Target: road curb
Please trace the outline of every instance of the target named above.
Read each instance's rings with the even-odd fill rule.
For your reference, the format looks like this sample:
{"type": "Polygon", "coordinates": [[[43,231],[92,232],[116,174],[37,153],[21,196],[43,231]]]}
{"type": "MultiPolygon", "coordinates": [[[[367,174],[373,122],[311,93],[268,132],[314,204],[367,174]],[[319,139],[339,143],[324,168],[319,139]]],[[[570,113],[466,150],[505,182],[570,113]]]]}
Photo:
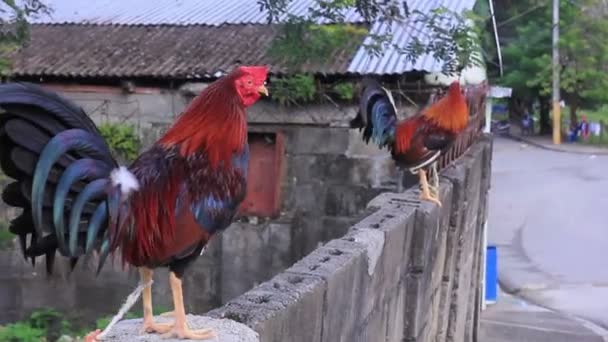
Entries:
{"type": "Polygon", "coordinates": [[[595,152],[580,150],[582,151],[575,151],[563,149],[538,143],[523,137],[513,135],[509,134],[504,134],[500,136],[519,142],[522,142],[533,146],[538,148],[555,152],[583,155],[608,155],[608,151],[593,151],[595,152]]]}
{"type": "MultiPolygon", "coordinates": [[[[563,311],[554,309],[546,305],[540,301],[534,298],[534,297],[530,292],[519,289],[516,293],[510,293],[505,287],[504,291],[512,296],[523,300],[544,309],[563,316],[565,318],[575,321],[579,323],[584,327],[601,338],[604,342],[608,342],[608,330],[601,325],[594,322],[590,320],[583,318],[579,316],[573,315],[563,311]]],[[[499,282],[502,285],[503,284],[499,282]]]]}

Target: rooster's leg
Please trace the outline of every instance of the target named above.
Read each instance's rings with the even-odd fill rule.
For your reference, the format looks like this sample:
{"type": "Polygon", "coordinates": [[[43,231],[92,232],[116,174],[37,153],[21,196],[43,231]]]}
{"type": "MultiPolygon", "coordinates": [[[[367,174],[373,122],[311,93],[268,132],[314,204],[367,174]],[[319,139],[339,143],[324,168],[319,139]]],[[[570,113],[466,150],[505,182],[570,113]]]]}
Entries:
{"type": "Polygon", "coordinates": [[[421,187],[421,200],[425,200],[428,201],[433,202],[441,206],[441,202],[436,198],[431,196],[431,195],[427,178],[426,171],[422,169],[418,170],[419,174],[421,187]]]}
{"type": "MultiPolygon", "coordinates": [[[[152,304],[151,285],[144,288],[142,296],[143,308],[143,321],[142,333],[159,333],[164,334],[171,330],[172,325],[168,324],[162,324],[154,323],[152,304]]],[[[153,272],[151,269],[146,268],[142,267],[140,270],[140,275],[144,284],[148,283],[152,280],[153,272]]]]}
{"type": "Polygon", "coordinates": [[[436,198],[439,198],[439,177],[437,169],[437,162],[435,162],[431,164],[430,172],[430,178],[432,185],[429,185],[430,191],[432,196],[436,198]]]}
{"type": "Polygon", "coordinates": [[[433,168],[434,176],[434,181],[436,192],[435,191],[436,196],[434,197],[439,198],[440,194],[439,193],[440,186],[439,181],[438,167],[438,163],[436,162],[434,162],[432,168],[433,168]]]}
{"type": "Polygon", "coordinates": [[[173,296],[174,306],[173,316],[175,317],[175,322],[173,327],[165,337],[176,337],[182,339],[203,340],[216,337],[212,329],[191,330],[187,325],[185,309],[183,300],[182,281],[174,272],[170,272],[170,283],[173,296]]]}

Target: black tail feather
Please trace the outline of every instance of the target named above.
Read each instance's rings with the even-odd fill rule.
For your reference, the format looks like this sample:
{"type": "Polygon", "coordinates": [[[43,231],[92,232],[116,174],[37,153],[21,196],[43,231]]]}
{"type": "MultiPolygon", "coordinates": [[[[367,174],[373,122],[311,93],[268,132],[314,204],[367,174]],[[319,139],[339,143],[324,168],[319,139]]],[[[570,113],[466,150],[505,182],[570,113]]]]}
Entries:
{"type": "Polygon", "coordinates": [[[2,199],[7,205],[19,208],[25,208],[29,206],[29,202],[22,192],[22,186],[20,182],[13,182],[6,186],[2,193],[2,199]]]}
{"type": "Polygon", "coordinates": [[[0,102],[5,110],[10,111],[12,105],[16,105],[19,107],[33,108],[34,112],[38,115],[49,118],[54,118],[62,123],[65,127],[74,128],[80,128],[91,132],[100,133],[94,123],[80,107],[53,92],[31,83],[11,83],[2,85],[0,91],[0,102]]]}
{"type": "Polygon", "coordinates": [[[351,121],[351,127],[355,127],[363,129],[363,140],[368,143],[372,140],[380,147],[385,147],[392,141],[397,120],[397,115],[391,95],[382,86],[377,80],[370,78],[365,78],[362,83],[363,87],[360,97],[358,117],[351,121]]]}
{"type": "MultiPolygon", "coordinates": [[[[37,257],[45,256],[47,273],[52,273],[59,238],[67,242],[69,232],[65,231],[65,236],[56,236],[53,217],[54,197],[55,189],[67,168],[77,160],[84,158],[90,158],[101,161],[105,169],[110,170],[117,165],[109,152],[101,152],[107,148],[98,149],[94,153],[90,149],[77,147],[63,154],[51,167],[42,192],[38,187],[37,203],[41,203],[42,215],[37,214],[38,226],[34,223],[31,201],[33,180],[41,155],[53,137],[68,130],[82,130],[88,133],[82,136],[93,136],[93,140],[99,140],[100,134],[96,126],[83,110],[71,102],[50,91],[36,85],[25,83],[0,84],[0,108],[5,111],[0,113],[0,163],[3,173],[15,181],[6,186],[2,193],[2,200],[10,206],[24,209],[22,213],[10,223],[9,230],[17,236],[25,257],[34,263],[37,257]]],[[[92,214],[103,199],[93,198],[85,205],[79,220],[76,235],[78,239],[78,247],[75,255],[65,254],[70,260],[70,268],[74,269],[86,243],[86,232],[92,214]]],[[[79,193],[87,184],[96,180],[91,176],[86,176],[90,178],[77,180],[67,189],[68,195],[63,206],[65,222],[69,222],[69,215],[71,207],[79,193]]],[[[109,177],[109,172],[97,172],[94,176],[109,177]]],[[[82,140],[82,146],[86,146],[91,140],[82,140]]],[[[103,236],[106,228],[98,235],[103,236]]],[[[101,246],[100,240],[94,246],[101,246]]],[[[55,159],[47,158],[47,163],[55,159]]]]}

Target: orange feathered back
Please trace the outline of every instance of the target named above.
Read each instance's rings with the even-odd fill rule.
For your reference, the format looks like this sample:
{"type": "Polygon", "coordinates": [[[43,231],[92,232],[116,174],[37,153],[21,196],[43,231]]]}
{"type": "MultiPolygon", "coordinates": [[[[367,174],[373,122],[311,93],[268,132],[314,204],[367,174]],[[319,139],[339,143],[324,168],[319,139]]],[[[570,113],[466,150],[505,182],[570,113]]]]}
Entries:
{"type": "Polygon", "coordinates": [[[447,95],[423,111],[423,116],[429,121],[440,128],[455,133],[461,132],[467,125],[469,117],[469,110],[465,96],[462,93],[459,83],[456,81],[451,84],[449,89],[447,95]]]}

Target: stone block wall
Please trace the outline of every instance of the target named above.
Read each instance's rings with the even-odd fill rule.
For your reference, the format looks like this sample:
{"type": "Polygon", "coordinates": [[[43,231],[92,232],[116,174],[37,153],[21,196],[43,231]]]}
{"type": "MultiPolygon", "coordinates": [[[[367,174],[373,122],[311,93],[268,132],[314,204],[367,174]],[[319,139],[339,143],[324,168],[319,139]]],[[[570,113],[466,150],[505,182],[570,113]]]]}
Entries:
{"type": "MultiPolygon", "coordinates": [[[[477,341],[481,295],[481,278],[483,265],[482,240],[490,181],[492,145],[490,138],[483,136],[464,155],[441,173],[441,207],[418,200],[419,190],[411,189],[400,194],[383,193],[369,203],[370,214],[352,226],[345,235],[325,243],[281,273],[202,317],[191,317],[191,327],[204,325],[216,328],[219,341],[308,342],[369,341],[420,342],[439,341],[462,342],[477,341]]],[[[116,341],[131,341],[141,320],[128,320],[120,323],[111,338],[116,341]]]]}
{"type": "MultiPolygon", "coordinates": [[[[344,235],[350,226],[364,216],[367,202],[383,191],[395,189],[395,167],[388,153],[362,143],[359,132],[348,128],[348,123],[355,113],[353,108],[337,110],[331,106],[310,106],[282,109],[263,102],[251,108],[249,116],[250,131],[282,133],[285,138],[284,169],[281,182],[282,201],[280,217],[271,220],[263,218],[245,218],[235,223],[221,235],[214,237],[205,252],[188,271],[184,283],[186,300],[189,312],[201,314],[224,303],[272,277],[315,249],[319,244],[344,235]]],[[[73,274],[68,275],[67,262],[59,257],[55,275],[48,280],[42,264],[34,268],[22,257],[18,246],[12,250],[0,251],[4,255],[0,261],[3,278],[0,288],[0,324],[24,318],[34,309],[45,307],[56,308],[91,321],[115,311],[131,288],[136,285],[138,274],[133,270],[123,270],[119,261],[114,265],[107,264],[99,277],[94,276],[93,266],[81,263],[73,274]],[[27,297],[24,284],[39,284],[36,295],[27,297]],[[100,301],[98,294],[106,294],[108,288],[113,292],[100,301]]],[[[147,145],[155,141],[188,101],[177,92],[168,90],[134,94],[118,92],[97,93],[71,90],[62,93],[84,108],[97,123],[108,121],[125,121],[136,124],[147,145]]],[[[171,308],[167,271],[162,269],[155,272],[154,302],[166,308],[171,308]]],[[[7,217],[13,215],[0,206],[0,215],[7,217]]]]}

